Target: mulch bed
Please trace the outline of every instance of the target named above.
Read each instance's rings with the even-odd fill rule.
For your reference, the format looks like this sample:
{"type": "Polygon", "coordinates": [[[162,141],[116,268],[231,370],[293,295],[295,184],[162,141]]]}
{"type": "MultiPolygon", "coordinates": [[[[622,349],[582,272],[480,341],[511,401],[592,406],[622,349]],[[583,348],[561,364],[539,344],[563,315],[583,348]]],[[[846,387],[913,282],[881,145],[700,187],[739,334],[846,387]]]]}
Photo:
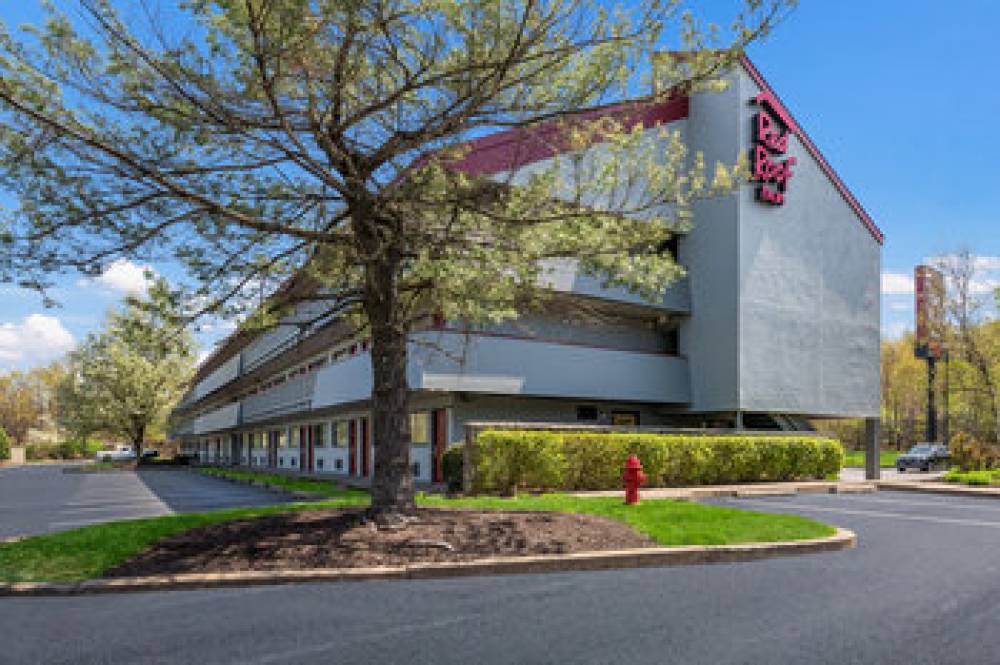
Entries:
{"type": "Polygon", "coordinates": [[[413,521],[398,529],[379,529],[365,519],[362,510],[327,510],[287,513],[217,524],[192,530],[166,539],[106,573],[105,577],[120,577],[188,573],[204,573],[288,569],[343,568],[402,565],[419,562],[455,562],[498,556],[517,556],[650,547],[656,544],[626,524],[598,516],[555,513],[420,509],[413,521]]]}

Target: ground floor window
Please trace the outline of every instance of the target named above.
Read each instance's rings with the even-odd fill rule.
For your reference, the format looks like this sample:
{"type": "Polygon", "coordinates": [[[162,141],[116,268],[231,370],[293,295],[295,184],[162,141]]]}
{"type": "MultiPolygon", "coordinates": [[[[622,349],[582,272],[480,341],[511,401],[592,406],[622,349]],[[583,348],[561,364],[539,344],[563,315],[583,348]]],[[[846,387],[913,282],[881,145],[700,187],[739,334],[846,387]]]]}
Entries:
{"type": "Polygon", "coordinates": [[[326,447],[326,425],[322,423],[312,425],[312,432],[314,447],[326,447]]]}
{"type": "Polygon", "coordinates": [[[430,414],[427,412],[417,412],[410,415],[411,444],[429,444],[431,440],[430,423],[430,414]]]}
{"type": "Polygon", "coordinates": [[[349,422],[346,420],[340,420],[333,423],[332,434],[332,443],[334,447],[343,448],[347,447],[349,435],[349,422]]]}
{"type": "Polygon", "coordinates": [[[639,413],[638,411],[612,411],[611,416],[612,425],[617,426],[639,426],[640,422],[639,413]]]}

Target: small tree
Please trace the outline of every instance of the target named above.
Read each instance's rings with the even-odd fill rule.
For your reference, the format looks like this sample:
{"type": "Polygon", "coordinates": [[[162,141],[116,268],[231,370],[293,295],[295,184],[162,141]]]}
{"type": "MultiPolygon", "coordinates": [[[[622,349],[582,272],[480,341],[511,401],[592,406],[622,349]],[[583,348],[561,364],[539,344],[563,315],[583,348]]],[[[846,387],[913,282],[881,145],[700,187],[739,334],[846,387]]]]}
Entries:
{"type": "Polygon", "coordinates": [[[7,236],[9,250],[0,261],[0,277],[43,288],[52,272],[72,268],[93,272],[115,257],[169,256],[187,268],[197,313],[241,314],[251,292],[268,292],[294,274],[293,286],[279,291],[246,325],[270,325],[302,300],[320,301],[304,327],[337,315],[371,338],[373,437],[379,448],[373,476],[372,511],[390,517],[413,508],[406,368],[411,330],[432,315],[475,323],[501,319],[538,306],[547,293],[546,265],[570,259],[583,271],[654,300],[683,272],[665,249],[671,236],[688,227],[692,200],[728,192],[742,169],[717,163],[707,179],[701,156],[688,154],[679,133],[663,130],[654,139],[637,120],[645,109],[696,89],[721,87],[719,75],[796,0],[746,0],[728,36],[680,11],[676,0],[645,0],[617,10],[590,0],[189,0],[170,16],[170,30],[158,25],[154,8],[124,18],[110,0],[80,0],[83,25],[58,12],[31,38],[19,41],[0,31],[0,164],[22,203],[7,236]],[[526,150],[554,148],[564,156],[528,169],[502,169],[489,175],[461,167],[471,139],[505,128],[521,128],[526,150]],[[682,48],[688,56],[659,62],[655,82],[648,74],[658,49],[682,48]]]}
{"type": "Polygon", "coordinates": [[[161,281],[152,286],[148,301],[130,299],[123,310],[111,313],[102,331],[92,335],[69,357],[69,374],[57,390],[59,418],[64,427],[82,438],[93,432],[103,432],[126,438],[132,445],[139,457],[147,431],[164,421],[169,410],[180,397],[194,367],[193,343],[189,333],[177,327],[167,296],[166,285],[161,281]]]}
{"type": "Polygon", "coordinates": [[[29,430],[41,424],[46,413],[44,400],[39,384],[31,373],[15,371],[0,376],[0,425],[17,444],[24,445],[29,430]]]}
{"type": "Polygon", "coordinates": [[[993,441],[1000,443],[1000,333],[1000,325],[991,319],[988,310],[994,298],[984,297],[977,283],[977,257],[969,251],[963,251],[956,254],[940,258],[935,263],[945,276],[947,287],[945,302],[946,314],[950,328],[949,343],[953,355],[971,369],[973,389],[982,396],[991,419],[993,441]]]}

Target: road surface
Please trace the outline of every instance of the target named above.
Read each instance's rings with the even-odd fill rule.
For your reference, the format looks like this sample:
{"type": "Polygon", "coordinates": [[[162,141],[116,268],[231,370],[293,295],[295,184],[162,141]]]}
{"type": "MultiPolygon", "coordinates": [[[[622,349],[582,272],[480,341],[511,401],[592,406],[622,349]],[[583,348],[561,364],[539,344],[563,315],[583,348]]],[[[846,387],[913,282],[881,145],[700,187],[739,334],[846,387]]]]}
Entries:
{"type": "MultiPolygon", "coordinates": [[[[63,473],[63,465],[28,465],[0,468],[0,538],[65,530],[103,521],[244,506],[272,504],[287,501],[283,496],[261,488],[235,484],[177,469],[151,469],[138,472],[84,473],[63,473]]],[[[0,647],[0,664],[4,656],[0,647]]]]}
{"type": "Polygon", "coordinates": [[[869,663],[919,665],[1000,663],[1000,501],[882,491],[871,495],[815,495],[719,501],[747,508],[801,513],[855,530],[861,542],[856,550],[737,564],[594,572],[395,582],[370,582],[167,592],[67,598],[0,599],[0,661],[7,663],[102,663],[297,664],[564,664],[803,665],[869,663]]]}

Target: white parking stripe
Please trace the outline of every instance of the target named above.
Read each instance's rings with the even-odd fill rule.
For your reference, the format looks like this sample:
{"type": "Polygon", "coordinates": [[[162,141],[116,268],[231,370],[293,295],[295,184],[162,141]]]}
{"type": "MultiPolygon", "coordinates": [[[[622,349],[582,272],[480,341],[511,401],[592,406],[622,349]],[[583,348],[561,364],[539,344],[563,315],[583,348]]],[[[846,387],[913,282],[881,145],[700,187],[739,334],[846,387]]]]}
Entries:
{"type": "Polygon", "coordinates": [[[797,503],[750,500],[744,499],[729,503],[731,506],[751,504],[751,505],[768,506],[787,508],[793,511],[799,510],[809,512],[809,511],[895,519],[942,524],[993,528],[1000,529],[1000,522],[955,518],[948,518],[879,511],[826,507],[797,503]]]}
{"type": "MultiPolygon", "coordinates": [[[[984,500],[984,498],[972,499],[971,503],[967,502],[961,503],[957,502],[937,501],[926,501],[897,498],[884,498],[880,496],[866,495],[863,499],[864,502],[868,502],[894,504],[900,504],[912,506],[928,506],[938,508],[945,508],[963,510],[971,510],[991,512],[1000,512],[1000,505],[988,505],[989,499],[984,500]]],[[[950,497],[956,499],[960,499],[960,497],[950,497]]],[[[943,496],[940,498],[949,498],[943,496]]]]}

